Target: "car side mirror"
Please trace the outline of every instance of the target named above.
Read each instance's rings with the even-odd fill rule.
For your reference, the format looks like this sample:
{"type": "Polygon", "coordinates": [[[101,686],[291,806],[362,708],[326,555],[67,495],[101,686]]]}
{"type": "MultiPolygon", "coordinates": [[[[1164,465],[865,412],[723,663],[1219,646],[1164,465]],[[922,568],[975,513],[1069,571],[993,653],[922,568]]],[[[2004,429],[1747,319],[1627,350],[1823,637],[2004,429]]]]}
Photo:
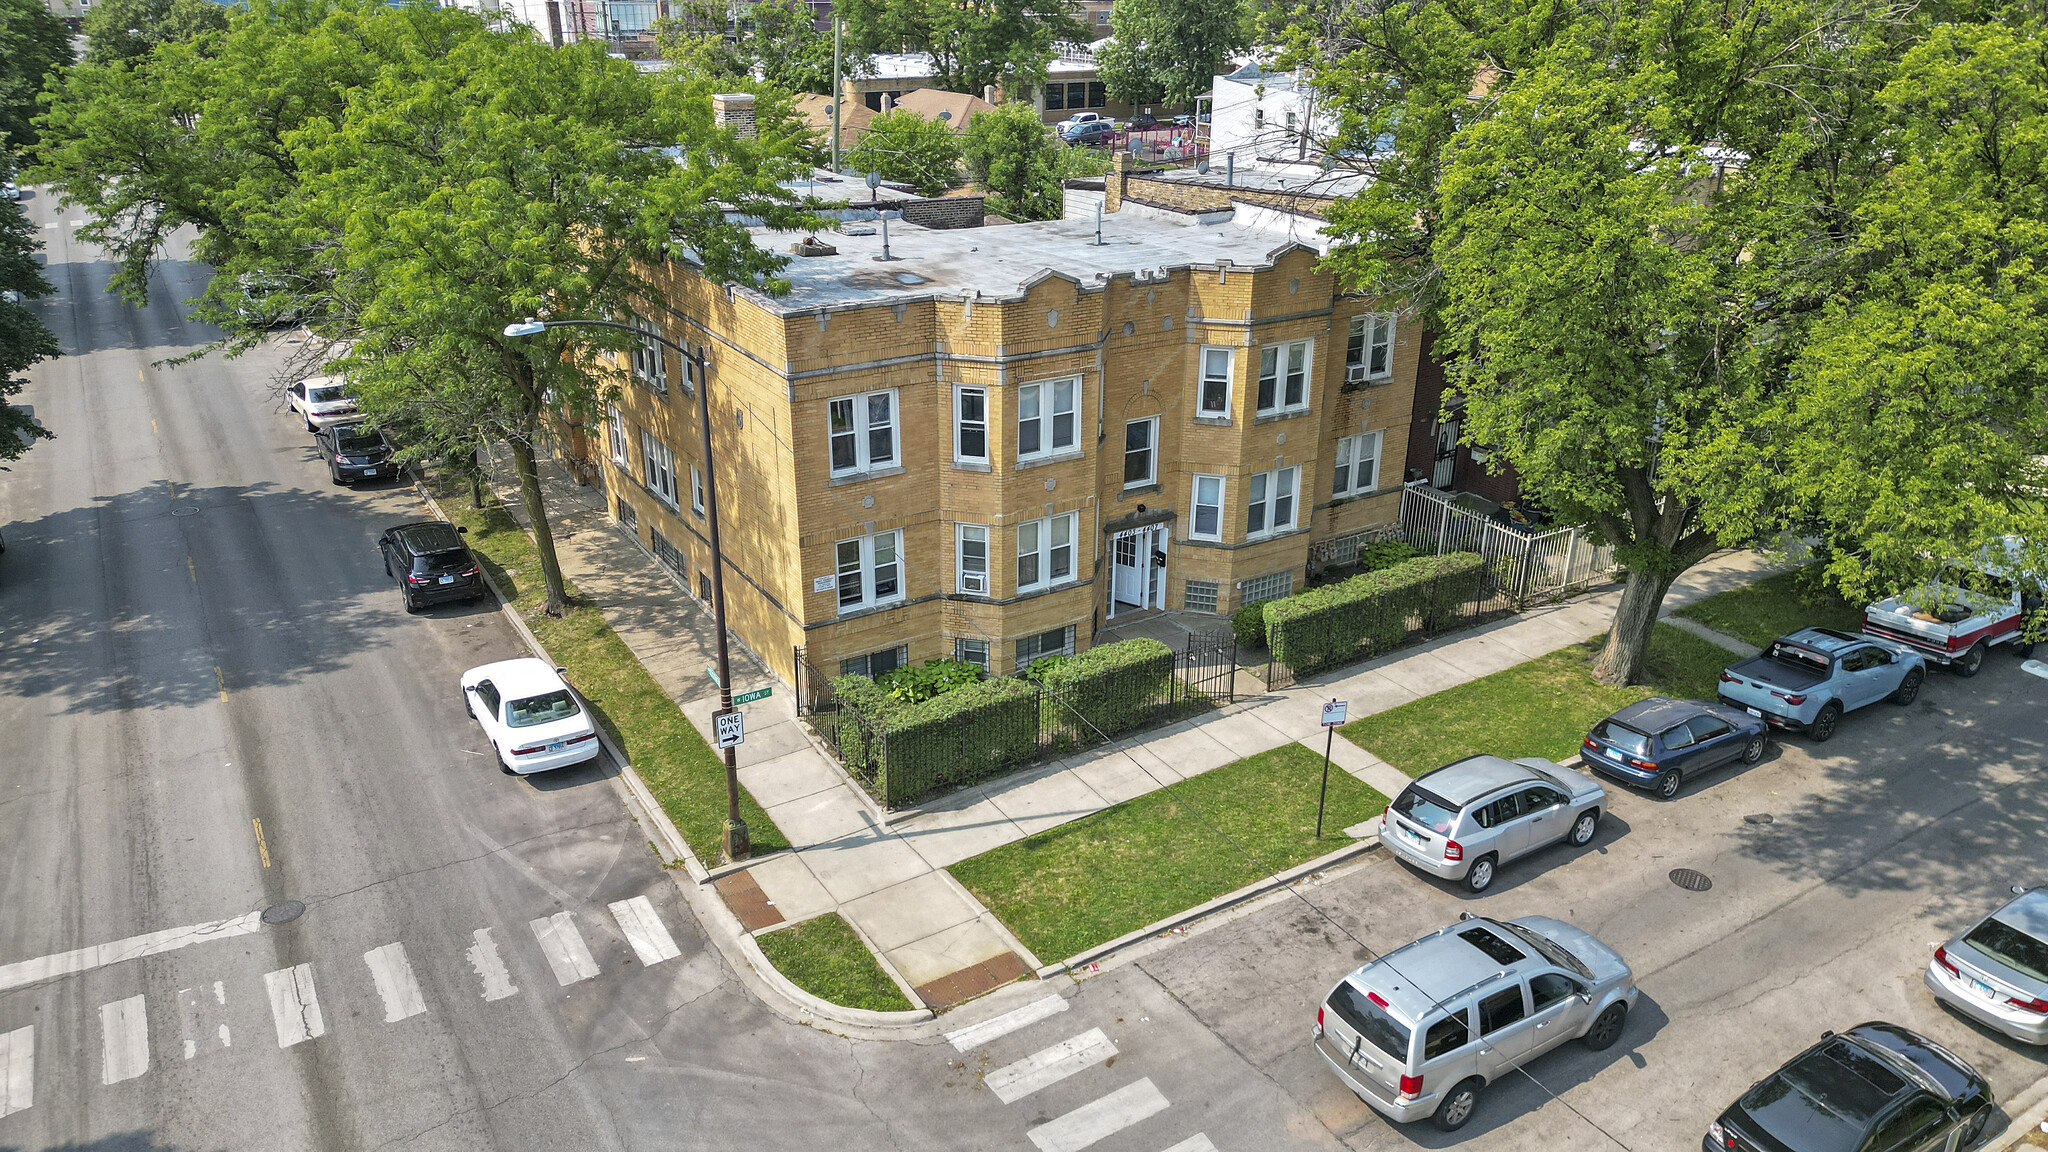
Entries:
{"type": "Polygon", "coordinates": [[[464,685],[464,691],[468,693],[475,693],[478,688],[474,685],[464,685]]]}
{"type": "Polygon", "coordinates": [[[2021,884],[2012,884],[2009,890],[2016,896],[2025,894],[2030,890],[2028,886],[2021,884]]]}
{"type": "Polygon", "coordinates": [[[557,675],[566,676],[569,670],[564,666],[557,666],[553,669],[557,675]]]}
{"type": "Polygon", "coordinates": [[[455,527],[458,534],[467,534],[469,530],[466,525],[459,525],[455,527]]]}
{"type": "Polygon", "coordinates": [[[1461,911],[1459,914],[1459,918],[1460,922],[1469,920],[1474,918],[1474,914],[1469,911],[1461,911]]]}

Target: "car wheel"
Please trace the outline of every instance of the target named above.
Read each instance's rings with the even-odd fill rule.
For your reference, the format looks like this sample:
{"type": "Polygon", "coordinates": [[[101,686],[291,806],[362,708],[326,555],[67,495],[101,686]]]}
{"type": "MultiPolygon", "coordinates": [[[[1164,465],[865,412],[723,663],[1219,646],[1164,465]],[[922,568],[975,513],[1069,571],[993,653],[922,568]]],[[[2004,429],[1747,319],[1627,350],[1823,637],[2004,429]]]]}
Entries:
{"type": "Polygon", "coordinates": [[[1835,734],[1842,712],[1841,706],[1834,701],[1824,705],[1811,724],[1809,729],[1813,742],[1824,743],[1835,734]]]}
{"type": "Polygon", "coordinates": [[[1760,732],[1745,745],[1741,757],[1743,763],[1747,765],[1753,765],[1759,762],[1765,754],[1767,747],[1767,738],[1765,733],[1760,732]]]}
{"type": "Polygon", "coordinates": [[[1660,800],[1672,800],[1683,787],[1683,773],[1676,769],[1669,769],[1658,776],[1651,787],[1660,800]]]}
{"type": "Polygon", "coordinates": [[[1602,1051],[1612,1046],[1619,1038],[1624,1028],[1628,1009],[1626,1003],[1616,1002],[1602,1011],[1582,1039],[1584,1046],[1593,1051],[1602,1051]]]}
{"type": "Polygon", "coordinates": [[[1443,1098],[1433,1118],[1437,1127],[1444,1131],[1454,1131],[1462,1127],[1472,1116],[1484,1082],[1475,1076],[1454,1086],[1443,1098]]]}
{"type": "Polygon", "coordinates": [[[401,590],[401,599],[405,611],[410,614],[417,614],[421,609],[408,594],[401,590]]]}
{"type": "Polygon", "coordinates": [[[388,555],[380,553],[384,572],[387,578],[393,578],[393,574],[390,567],[388,555]]]}
{"type": "Polygon", "coordinates": [[[1592,840],[1597,831],[1599,820],[1599,811],[1595,809],[1582,814],[1574,824],[1568,840],[1573,847],[1583,847],[1592,840]]]}
{"type": "Polygon", "coordinates": [[[1496,873],[1496,865],[1495,858],[1489,854],[1474,860],[1469,869],[1464,881],[1466,888],[1473,893],[1481,893],[1488,889],[1494,881],[1496,873]]]}
{"type": "Polygon", "coordinates": [[[515,776],[519,774],[510,766],[501,759],[499,762],[502,774],[511,776],[515,776]]]}
{"type": "Polygon", "coordinates": [[[1979,641],[1971,647],[1961,659],[1950,666],[1952,671],[1957,675],[1964,678],[1974,677],[1980,670],[1985,659],[1986,647],[1985,642],[1979,641]]]}
{"type": "Polygon", "coordinates": [[[317,428],[311,420],[308,417],[305,421],[305,428],[308,433],[313,433],[317,432],[317,428]]]}
{"type": "Polygon", "coordinates": [[[1908,673],[1891,697],[1892,702],[1899,705],[1910,705],[1915,699],[1924,679],[1923,671],[1916,669],[1908,673]]]}

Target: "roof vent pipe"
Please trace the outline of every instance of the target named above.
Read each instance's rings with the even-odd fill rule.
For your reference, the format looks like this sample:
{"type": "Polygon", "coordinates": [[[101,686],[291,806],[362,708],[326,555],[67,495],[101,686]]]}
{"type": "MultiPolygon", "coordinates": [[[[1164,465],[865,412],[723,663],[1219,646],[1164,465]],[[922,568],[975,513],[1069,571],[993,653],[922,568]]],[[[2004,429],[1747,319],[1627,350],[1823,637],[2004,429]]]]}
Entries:
{"type": "Polygon", "coordinates": [[[1102,245],[1102,217],[1103,213],[1102,202],[1098,200],[1094,206],[1094,244],[1098,246],[1102,245]]]}
{"type": "Polygon", "coordinates": [[[1234,186],[1235,154],[1233,151],[1226,154],[1226,186],[1234,186]]]}

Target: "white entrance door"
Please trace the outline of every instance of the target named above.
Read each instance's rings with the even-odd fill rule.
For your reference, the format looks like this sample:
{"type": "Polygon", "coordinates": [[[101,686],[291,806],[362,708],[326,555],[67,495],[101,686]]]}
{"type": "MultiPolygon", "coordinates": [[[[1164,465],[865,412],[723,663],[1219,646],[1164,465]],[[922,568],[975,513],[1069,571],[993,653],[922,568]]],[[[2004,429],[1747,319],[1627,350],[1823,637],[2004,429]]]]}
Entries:
{"type": "Polygon", "coordinates": [[[1145,546],[1149,530],[1139,529],[1118,534],[1112,539],[1112,591],[1109,615],[1113,617],[1120,611],[1136,610],[1146,605],[1149,550],[1145,546]]]}

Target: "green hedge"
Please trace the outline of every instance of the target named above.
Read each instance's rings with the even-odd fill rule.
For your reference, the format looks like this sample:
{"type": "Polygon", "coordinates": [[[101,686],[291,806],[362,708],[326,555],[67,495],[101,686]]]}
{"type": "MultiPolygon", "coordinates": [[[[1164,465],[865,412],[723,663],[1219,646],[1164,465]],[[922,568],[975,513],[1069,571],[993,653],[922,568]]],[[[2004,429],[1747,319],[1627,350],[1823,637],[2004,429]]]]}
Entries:
{"type": "Polygon", "coordinates": [[[841,676],[832,682],[843,707],[837,735],[842,762],[888,807],[909,803],[941,789],[1000,775],[1036,757],[1039,747],[1039,686],[1020,679],[997,678],[962,687],[915,705],[897,702],[866,676],[841,676]]]}
{"type": "Polygon", "coordinates": [[[1038,679],[1045,689],[1042,705],[1044,725],[1059,749],[1083,746],[1150,724],[1175,707],[1175,654],[1169,646],[1154,639],[1138,638],[1099,645],[1047,668],[1038,679]]]}
{"type": "Polygon", "coordinates": [[[1240,649],[1264,647],[1267,635],[1264,611],[1266,605],[1273,603],[1270,598],[1248,602],[1231,615],[1231,625],[1235,641],[1240,649]]]}
{"type": "Polygon", "coordinates": [[[1480,591],[1488,574],[1483,559],[1475,553],[1453,553],[1441,556],[1423,557],[1270,602],[1265,609],[1269,647],[1274,657],[1299,676],[1397,647],[1416,628],[1432,632],[1480,591]]]}

